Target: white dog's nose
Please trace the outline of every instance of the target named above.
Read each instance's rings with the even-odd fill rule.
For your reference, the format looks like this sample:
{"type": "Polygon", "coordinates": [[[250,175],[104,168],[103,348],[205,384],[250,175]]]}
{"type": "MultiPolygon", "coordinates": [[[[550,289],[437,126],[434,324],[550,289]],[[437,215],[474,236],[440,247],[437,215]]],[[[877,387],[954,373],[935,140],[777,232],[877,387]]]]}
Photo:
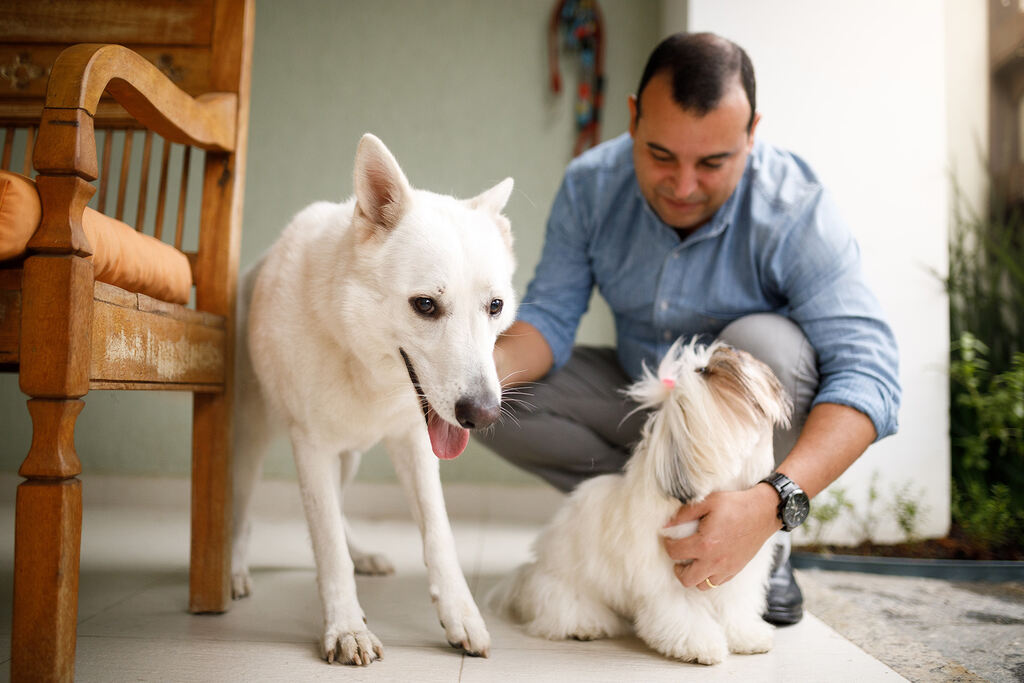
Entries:
{"type": "Polygon", "coordinates": [[[500,414],[500,403],[488,397],[464,397],[455,404],[455,414],[460,426],[466,429],[477,429],[486,427],[496,422],[500,414]]]}

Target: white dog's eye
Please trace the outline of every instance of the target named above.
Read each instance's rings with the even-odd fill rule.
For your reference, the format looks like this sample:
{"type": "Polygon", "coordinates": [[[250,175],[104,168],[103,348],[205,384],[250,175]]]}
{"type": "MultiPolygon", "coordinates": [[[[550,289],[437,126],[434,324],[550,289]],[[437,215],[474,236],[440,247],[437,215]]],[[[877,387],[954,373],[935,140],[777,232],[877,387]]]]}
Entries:
{"type": "Polygon", "coordinates": [[[500,314],[503,308],[503,301],[500,299],[494,299],[490,302],[489,309],[489,314],[496,317],[500,314]]]}
{"type": "Polygon", "coordinates": [[[410,302],[414,310],[419,314],[426,317],[435,317],[438,313],[438,309],[435,301],[428,297],[413,297],[410,302]]]}

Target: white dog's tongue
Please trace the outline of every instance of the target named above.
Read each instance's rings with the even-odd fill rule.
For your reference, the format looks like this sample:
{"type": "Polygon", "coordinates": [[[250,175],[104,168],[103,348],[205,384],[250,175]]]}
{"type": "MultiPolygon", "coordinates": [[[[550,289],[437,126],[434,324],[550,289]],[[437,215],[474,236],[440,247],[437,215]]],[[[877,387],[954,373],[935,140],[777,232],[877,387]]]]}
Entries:
{"type": "Polygon", "coordinates": [[[469,436],[469,430],[454,426],[441,418],[435,413],[431,411],[428,423],[428,431],[431,444],[434,454],[441,459],[454,459],[462,453],[468,444],[469,436]]]}

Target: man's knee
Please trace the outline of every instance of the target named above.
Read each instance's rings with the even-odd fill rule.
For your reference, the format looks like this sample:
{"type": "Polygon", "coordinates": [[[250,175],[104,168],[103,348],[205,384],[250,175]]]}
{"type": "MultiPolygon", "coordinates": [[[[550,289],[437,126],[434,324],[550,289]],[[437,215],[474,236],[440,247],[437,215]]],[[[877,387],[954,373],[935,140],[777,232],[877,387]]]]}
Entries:
{"type": "Polygon", "coordinates": [[[816,384],[818,373],[814,349],[799,326],[791,320],[781,315],[770,313],[762,313],[745,316],[734,321],[725,327],[719,337],[728,343],[750,353],[773,369],[780,377],[791,372],[799,372],[801,380],[812,379],[816,384]]]}
{"type": "Polygon", "coordinates": [[[624,398],[620,390],[629,380],[619,366],[614,349],[578,347],[565,367],[531,386],[506,397],[505,417],[500,423],[478,435],[478,440],[510,463],[539,475],[563,490],[568,490],[587,477],[619,470],[629,456],[628,445],[639,438],[641,418],[625,419],[635,405],[624,398]]]}

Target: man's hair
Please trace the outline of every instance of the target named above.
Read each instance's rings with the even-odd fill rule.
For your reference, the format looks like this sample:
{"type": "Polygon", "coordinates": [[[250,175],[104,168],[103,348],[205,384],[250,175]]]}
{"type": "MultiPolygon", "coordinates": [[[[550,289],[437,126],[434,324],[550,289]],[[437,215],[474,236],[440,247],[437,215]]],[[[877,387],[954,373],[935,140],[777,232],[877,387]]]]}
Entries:
{"type": "Polygon", "coordinates": [[[673,100],[682,108],[703,116],[715,108],[723,96],[726,86],[737,74],[752,109],[746,130],[751,131],[756,108],[756,87],[753,66],[746,52],[733,42],[711,33],[677,33],[663,40],[652,52],[644,69],[636,95],[637,119],[641,113],[640,104],[642,92],[652,77],[666,71],[671,76],[673,100]]]}

